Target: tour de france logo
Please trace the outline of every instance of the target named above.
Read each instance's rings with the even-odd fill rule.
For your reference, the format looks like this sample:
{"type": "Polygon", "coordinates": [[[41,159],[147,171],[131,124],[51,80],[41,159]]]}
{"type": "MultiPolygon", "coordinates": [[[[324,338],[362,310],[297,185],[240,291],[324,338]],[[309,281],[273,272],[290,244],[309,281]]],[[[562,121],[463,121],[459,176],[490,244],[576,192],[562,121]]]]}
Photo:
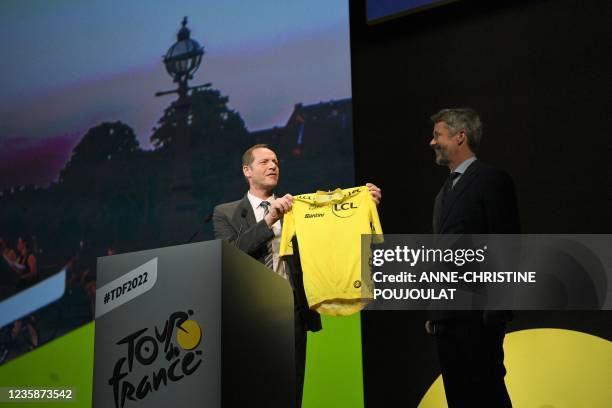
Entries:
{"type": "Polygon", "coordinates": [[[132,401],[143,400],[150,394],[155,392],[166,386],[172,386],[171,382],[178,382],[196,372],[202,362],[202,351],[198,349],[202,342],[203,335],[201,327],[193,317],[194,311],[188,310],[187,312],[179,311],[172,313],[161,327],[139,329],[115,343],[125,351],[125,355],[117,360],[114,366],[112,375],[108,381],[113,391],[115,408],[123,408],[128,400],[132,401]],[[159,360],[163,361],[161,365],[157,364],[155,369],[147,367],[159,360]]]}

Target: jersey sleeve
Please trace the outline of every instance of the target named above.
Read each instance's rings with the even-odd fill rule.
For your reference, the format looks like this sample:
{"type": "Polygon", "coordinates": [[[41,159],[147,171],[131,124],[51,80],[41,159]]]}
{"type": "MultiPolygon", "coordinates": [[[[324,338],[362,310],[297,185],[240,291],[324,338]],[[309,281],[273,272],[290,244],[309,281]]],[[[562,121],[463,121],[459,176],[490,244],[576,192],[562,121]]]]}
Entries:
{"type": "Polygon", "coordinates": [[[383,233],[381,224],[379,218],[376,205],[371,197],[369,191],[368,194],[367,201],[369,202],[370,210],[370,220],[371,232],[373,235],[373,243],[381,243],[384,241],[382,235],[383,233]]]}
{"type": "Polygon", "coordinates": [[[293,255],[292,239],[295,234],[295,222],[293,210],[290,210],[284,215],[283,220],[282,230],[280,244],[279,257],[293,255]]]}

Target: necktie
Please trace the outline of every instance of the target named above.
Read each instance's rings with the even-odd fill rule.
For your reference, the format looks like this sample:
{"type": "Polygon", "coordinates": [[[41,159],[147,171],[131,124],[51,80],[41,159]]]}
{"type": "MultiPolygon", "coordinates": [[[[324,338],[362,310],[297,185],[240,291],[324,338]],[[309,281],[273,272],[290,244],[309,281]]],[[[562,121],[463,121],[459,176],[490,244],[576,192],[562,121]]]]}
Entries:
{"type": "MultiPolygon", "coordinates": [[[[273,257],[272,240],[269,240],[266,245],[267,249],[267,251],[266,255],[264,259],[264,265],[269,268],[273,270],[273,263],[274,265],[273,257]]],[[[264,218],[269,212],[270,202],[266,201],[262,201],[260,205],[264,210],[264,218]]]]}
{"type": "Polygon", "coordinates": [[[453,181],[462,174],[458,172],[451,172],[444,186],[444,191],[442,199],[442,201],[443,205],[448,195],[453,188],[453,181]]]}

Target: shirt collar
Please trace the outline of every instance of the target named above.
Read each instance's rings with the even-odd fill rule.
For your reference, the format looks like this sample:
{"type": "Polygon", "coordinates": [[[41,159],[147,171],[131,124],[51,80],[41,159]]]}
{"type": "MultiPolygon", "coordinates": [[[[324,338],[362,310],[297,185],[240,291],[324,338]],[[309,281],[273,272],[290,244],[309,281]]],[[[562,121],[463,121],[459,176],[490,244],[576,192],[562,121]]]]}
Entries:
{"type": "MultiPolygon", "coordinates": [[[[257,197],[253,195],[249,192],[247,192],[247,197],[254,211],[261,205],[262,199],[257,197]]],[[[274,194],[264,201],[272,202],[275,198],[274,194]]]]}
{"type": "Polygon", "coordinates": [[[471,157],[463,161],[453,172],[457,172],[458,173],[463,174],[472,163],[478,159],[474,156],[471,157]]]}
{"type": "Polygon", "coordinates": [[[344,195],[342,189],[338,188],[332,191],[320,191],[322,190],[317,191],[313,197],[313,201],[317,204],[325,204],[329,202],[340,202],[344,200],[344,195]]]}

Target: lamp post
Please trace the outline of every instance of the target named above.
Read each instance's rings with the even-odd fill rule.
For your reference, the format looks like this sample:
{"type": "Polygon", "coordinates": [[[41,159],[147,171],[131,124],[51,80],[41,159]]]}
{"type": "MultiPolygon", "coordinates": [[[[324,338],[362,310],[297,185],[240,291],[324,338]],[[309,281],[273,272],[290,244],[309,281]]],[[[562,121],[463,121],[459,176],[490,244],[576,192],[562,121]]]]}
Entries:
{"type": "Polygon", "coordinates": [[[210,83],[194,86],[189,86],[189,81],[193,79],[194,74],[201,65],[204,49],[198,42],[190,38],[190,31],[187,27],[187,16],[182,19],[182,26],[177,34],[177,40],[162,57],[167,72],[177,85],[176,89],[154,93],[156,97],[172,94],[177,94],[179,98],[171,103],[165,114],[165,131],[169,133],[163,154],[170,164],[168,174],[169,200],[163,217],[165,225],[162,230],[170,242],[177,242],[184,239],[184,231],[192,229],[197,216],[198,203],[194,196],[194,186],[193,167],[195,151],[193,145],[194,131],[191,124],[193,91],[210,87],[210,83]]]}
{"type": "Polygon", "coordinates": [[[183,99],[190,90],[205,88],[210,86],[210,83],[191,87],[188,86],[188,81],[193,79],[193,74],[199,69],[204,53],[204,47],[194,40],[190,38],[190,31],[187,27],[187,16],[182,19],[182,26],[177,35],[177,41],[171,46],[163,57],[163,62],[168,73],[172,77],[174,82],[178,84],[178,88],[174,90],[157,92],[154,96],[161,96],[176,93],[179,95],[179,101],[183,99]]]}

